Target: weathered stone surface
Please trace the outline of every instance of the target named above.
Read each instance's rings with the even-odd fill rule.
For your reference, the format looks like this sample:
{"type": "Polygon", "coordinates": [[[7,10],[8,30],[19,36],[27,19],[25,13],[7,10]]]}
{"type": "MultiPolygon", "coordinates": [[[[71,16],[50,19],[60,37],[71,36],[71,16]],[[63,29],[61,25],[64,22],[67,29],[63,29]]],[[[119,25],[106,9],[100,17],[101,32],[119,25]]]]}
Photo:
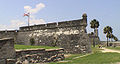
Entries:
{"type": "Polygon", "coordinates": [[[16,60],[14,59],[7,59],[7,62],[5,63],[10,64],[15,64],[16,62],[16,60]]]}
{"type": "Polygon", "coordinates": [[[14,41],[12,38],[2,38],[4,39],[0,39],[0,58],[3,59],[14,58],[15,56],[14,41]]]}
{"type": "Polygon", "coordinates": [[[7,59],[14,58],[15,58],[15,53],[14,44],[14,40],[11,38],[2,38],[4,39],[0,39],[0,64],[6,64],[7,60],[7,59]]]}
{"type": "Polygon", "coordinates": [[[5,63],[10,64],[22,64],[37,63],[51,62],[55,61],[53,62],[58,61],[65,59],[64,58],[64,49],[51,49],[47,50],[43,49],[33,49],[21,50],[17,50],[15,53],[14,44],[14,40],[11,38],[2,38],[4,39],[0,39],[0,64],[7,64],[5,63]]]}
{"type": "Polygon", "coordinates": [[[6,62],[6,60],[4,59],[0,59],[0,63],[3,64],[7,63],[6,62]]]}
{"type": "Polygon", "coordinates": [[[65,58],[64,55],[64,49],[56,49],[46,50],[42,51],[38,49],[35,49],[41,52],[39,53],[40,52],[36,53],[36,51],[30,50],[19,50],[19,52],[17,52],[17,54],[16,61],[17,59],[16,64],[24,64],[35,63],[39,63],[52,62],[63,60],[65,58]],[[26,51],[30,53],[29,54],[27,53],[26,52],[26,51]]]}
{"type": "Polygon", "coordinates": [[[89,33],[88,35],[90,39],[91,44],[93,44],[94,41],[96,45],[99,44],[100,44],[100,39],[98,35],[97,36],[98,33],[94,35],[95,34],[91,34],[89,33]]]}
{"type": "MultiPolygon", "coordinates": [[[[82,19],[67,21],[60,22],[56,23],[51,23],[38,25],[34,25],[29,27],[28,26],[20,27],[20,30],[17,32],[11,32],[11,34],[10,35],[3,32],[2,32],[0,32],[1,37],[2,35],[2,33],[3,33],[7,36],[6,37],[10,36],[15,38],[15,42],[19,43],[17,44],[31,45],[30,40],[32,38],[34,38],[35,42],[34,45],[38,45],[53,46],[58,46],[66,49],[64,50],[68,53],[83,53],[90,52],[91,48],[90,49],[91,44],[89,40],[90,39],[87,34],[86,28],[87,24],[87,16],[88,15],[84,14],[82,15],[82,19]],[[13,35],[15,36],[12,36],[13,35]]],[[[8,32],[9,34],[9,31],[8,32]]]]}
{"type": "Polygon", "coordinates": [[[39,49],[34,49],[22,50],[16,50],[16,58],[23,56],[25,56],[26,54],[26,57],[29,53],[29,55],[32,54],[41,54],[45,53],[45,49],[41,49],[43,48],[39,49]]]}

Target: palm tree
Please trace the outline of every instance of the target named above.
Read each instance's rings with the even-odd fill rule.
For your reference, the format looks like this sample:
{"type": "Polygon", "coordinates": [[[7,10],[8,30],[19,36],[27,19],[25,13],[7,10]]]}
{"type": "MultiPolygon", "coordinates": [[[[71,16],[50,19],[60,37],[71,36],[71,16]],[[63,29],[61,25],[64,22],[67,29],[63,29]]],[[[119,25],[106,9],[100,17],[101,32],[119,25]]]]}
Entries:
{"type": "Polygon", "coordinates": [[[94,29],[93,40],[93,46],[95,47],[94,37],[96,36],[95,33],[95,28],[96,30],[99,26],[99,21],[98,21],[95,19],[94,19],[90,22],[91,26],[90,27],[94,29]]]}
{"type": "Polygon", "coordinates": [[[110,41],[110,37],[111,39],[110,34],[111,33],[107,33],[106,35],[107,39],[107,41],[110,41]]]}
{"type": "MultiPolygon", "coordinates": [[[[91,25],[90,27],[93,28],[94,30],[95,31],[95,29],[97,29],[99,27],[99,21],[96,20],[96,19],[94,19],[90,22],[91,25]]],[[[95,32],[94,32],[95,33],[95,32]]]]}
{"type": "Polygon", "coordinates": [[[116,37],[112,34],[111,33],[109,38],[111,39],[111,40],[112,42],[114,37],[116,37]]]}
{"type": "Polygon", "coordinates": [[[118,38],[115,36],[113,37],[115,41],[118,41],[118,38]]]}
{"type": "Polygon", "coordinates": [[[109,26],[107,26],[103,29],[104,33],[105,35],[106,33],[107,41],[107,47],[109,45],[108,42],[108,38],[111,38],[111,36],[110,36],[112,33],[113,32],[111,27],[109,26]]]}

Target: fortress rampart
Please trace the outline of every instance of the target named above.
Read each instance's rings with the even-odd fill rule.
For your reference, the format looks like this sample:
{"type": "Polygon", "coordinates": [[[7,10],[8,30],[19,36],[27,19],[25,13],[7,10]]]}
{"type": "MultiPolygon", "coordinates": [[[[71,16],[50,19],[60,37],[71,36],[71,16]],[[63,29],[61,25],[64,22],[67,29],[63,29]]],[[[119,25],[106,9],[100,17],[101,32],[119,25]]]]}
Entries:
{"type": "Polygon", "coordinates": [[[77,19],[79,20],[66,21],[53,23],[43,24],[38,25],[28,26],[20,27],[20,31],[25,31],[29,30],[27,31],[34,30],[39,30],[50,29],[61,28],[74,27],[78,26],[82,26],[86,27],[87,25],[87,23],[82,20],[84,19],[77,19]]]}
{"type": "Polygon", "coordinates": [[[1,31],[0,34],[0,36],[5,37],[12,37],[14,38],[16,43],[19,44],[29,45],[31,44],[30,41],[32,39],[34,39],[35,43],[32,45],[36,45],[51,46],[56,46],[61,47],[65,49],[66,53],[86,53],[91,52],[91,44],[90,39],[87,34],[86,28],[87,24],[87,16],[88,15],[84,14],[82,15],[82,19],[67,21],[60,22],[54,23],[43,24],[30,26],[19,27],[21,28],[17,31],[7,31],[7,34],[5,31],[1,31]]]}

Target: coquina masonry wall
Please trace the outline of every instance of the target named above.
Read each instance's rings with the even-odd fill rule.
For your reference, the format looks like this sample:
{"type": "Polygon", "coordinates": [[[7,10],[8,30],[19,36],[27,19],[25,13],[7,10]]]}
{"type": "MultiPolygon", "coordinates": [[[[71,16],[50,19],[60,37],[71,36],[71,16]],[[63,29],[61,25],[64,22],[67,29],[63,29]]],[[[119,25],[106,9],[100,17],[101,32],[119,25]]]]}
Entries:
{"type": "Polygon", "coordinates": [[[46,49],[48,50],[44,49],[34,49],[20,50],[16,50],[15,52],[14,45],[14,39],[12,38],[2,38],[4,39],[0,39],[0,64],[23,64],[36,63],[40,63],[51,62],[55,61],[53,62],[63,60],[65,58],[64,55],[64,49],[61,48],[57,49],[46,49]]]}
{"type": "Polygon", "coordinates": [[[65,58],[64,55],[64,49],[47,49],[49,50],[41,49],[31,49],[27,50],[22,50],[16,51],[16,64],[25,64],[23,63],[27,64],[31,63],[29,64],[37,63],[41,63],[39,64],[43,63],[48,62],[53,62],[63,60],[65,58]]]}
{"type": "Polygon", "coordinates": [[[0,64],[6,64],[6,59],[11,59],[15,58],[16,53],[14,47],[14,40],[11,38],[2,38],[4,39],[0,39],[0,64]]]}
{"type": "Polygon", "coordinates": [[[39,25],[36,25],[28,27],[29,26],[24,27],[20,27],[20,31],[18,33],[17,38],[17,42],[20,42],[25,44],[26,45],[30,45],[30,39],[33,38],[34,38],[35,42],[35,45],[41,45],[54,46],[55,45],[66,49],[64,50],[69,53],[87,53],[91,51],[90,45],[91,46],[89,39],[90,40],[88,36],[86,31],[87,21],[87,15],[85,14],[83,14],[83,18],[81,19],[69,21],[60,22],[56,23],[51,23],[39,25]]]}
{"type": "Polygon", "coordinates": [[[87,15],[85,14],[83,14],[82,19],[67,21],[55,23],[50,23],[46,24],[36,25],[28,27],[29,26],[24,27],[20,27],[20,30],[18,32],[14,33],[16,35],[11,37],[14,37],[16,42],[21,44],[30,45],[30,39],[33,38],[34,38],[35,42],[34,46],[35,45],[40,45],[55,46],[55,45],[66,49],[64,50],[69,53],[86,53],[91,52],[91,46],[90,39],[87,34],[86,28],[87,24],[87,15]]]}

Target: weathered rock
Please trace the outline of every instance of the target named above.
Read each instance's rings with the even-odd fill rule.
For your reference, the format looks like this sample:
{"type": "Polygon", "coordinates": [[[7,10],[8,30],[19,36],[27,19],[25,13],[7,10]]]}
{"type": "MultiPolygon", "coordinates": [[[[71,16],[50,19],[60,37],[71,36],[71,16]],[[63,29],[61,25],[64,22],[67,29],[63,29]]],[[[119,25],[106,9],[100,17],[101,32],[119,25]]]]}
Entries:
{"type": "Polygon", "coordinates": [[[0,63],[3,64],[5,64],[6,63],[6,59],[0,59],[0,63]]]}
{"type": "Polygon", "coordinates": [[[22,64],[29,64],[29,62],[30,61],[26,60],[25,61],[24,60],[22,64]]]}
{"type": "Polygon", "coordinates": [[[7,64],[15,64],[16,63],[16,59],[7,59],[7,64]]]}
{"type": "MultiPolygon", "coordinates": [[[[11,59],[15,58],[16,55],[14,47],[14,39],[12,38],[2,38],[4,39],[0,39],[0,63],[3,64],[7,63],[7,59],[11,59]]],[[[12,62],[10,63],[14,62],[11,60],[8,60],[8,64],[9,62],[10,61],[12,62]]]]}
{"type": "Polygon", "coordinates": [[[14,58],[15,56],[14,41],[12,38],[2,38],[4,39],[0,39],[0,58],[3,59],[1,58],[5,59],[14,58]]]}
{"type": "Polygon", "coordinates": [[[60,48],[61,49],[55,49],[45,50],[44,48],[44,52],[41,48],[41,50],[39,49],[34,50],[36,49],[33,50],[35,51],[31,50],[19,50],[19,53],[17,50],[17,56],[16,54],[17,58],[16,56],[17,61],[16,64],[21,64],[19,63],[25,64],[34,63],[38,63],[51,62],[59,61],[64,59],[65,58],[64,55],[64,49],[60,48]],[[36,53],[35,53],[36,51],[39,52],[41,53],[36,53]],[[29,55],[28,53],[29,51],[29,55]],[[41,51],[42,51],[43,52],[41,52],[41,51]]]}

